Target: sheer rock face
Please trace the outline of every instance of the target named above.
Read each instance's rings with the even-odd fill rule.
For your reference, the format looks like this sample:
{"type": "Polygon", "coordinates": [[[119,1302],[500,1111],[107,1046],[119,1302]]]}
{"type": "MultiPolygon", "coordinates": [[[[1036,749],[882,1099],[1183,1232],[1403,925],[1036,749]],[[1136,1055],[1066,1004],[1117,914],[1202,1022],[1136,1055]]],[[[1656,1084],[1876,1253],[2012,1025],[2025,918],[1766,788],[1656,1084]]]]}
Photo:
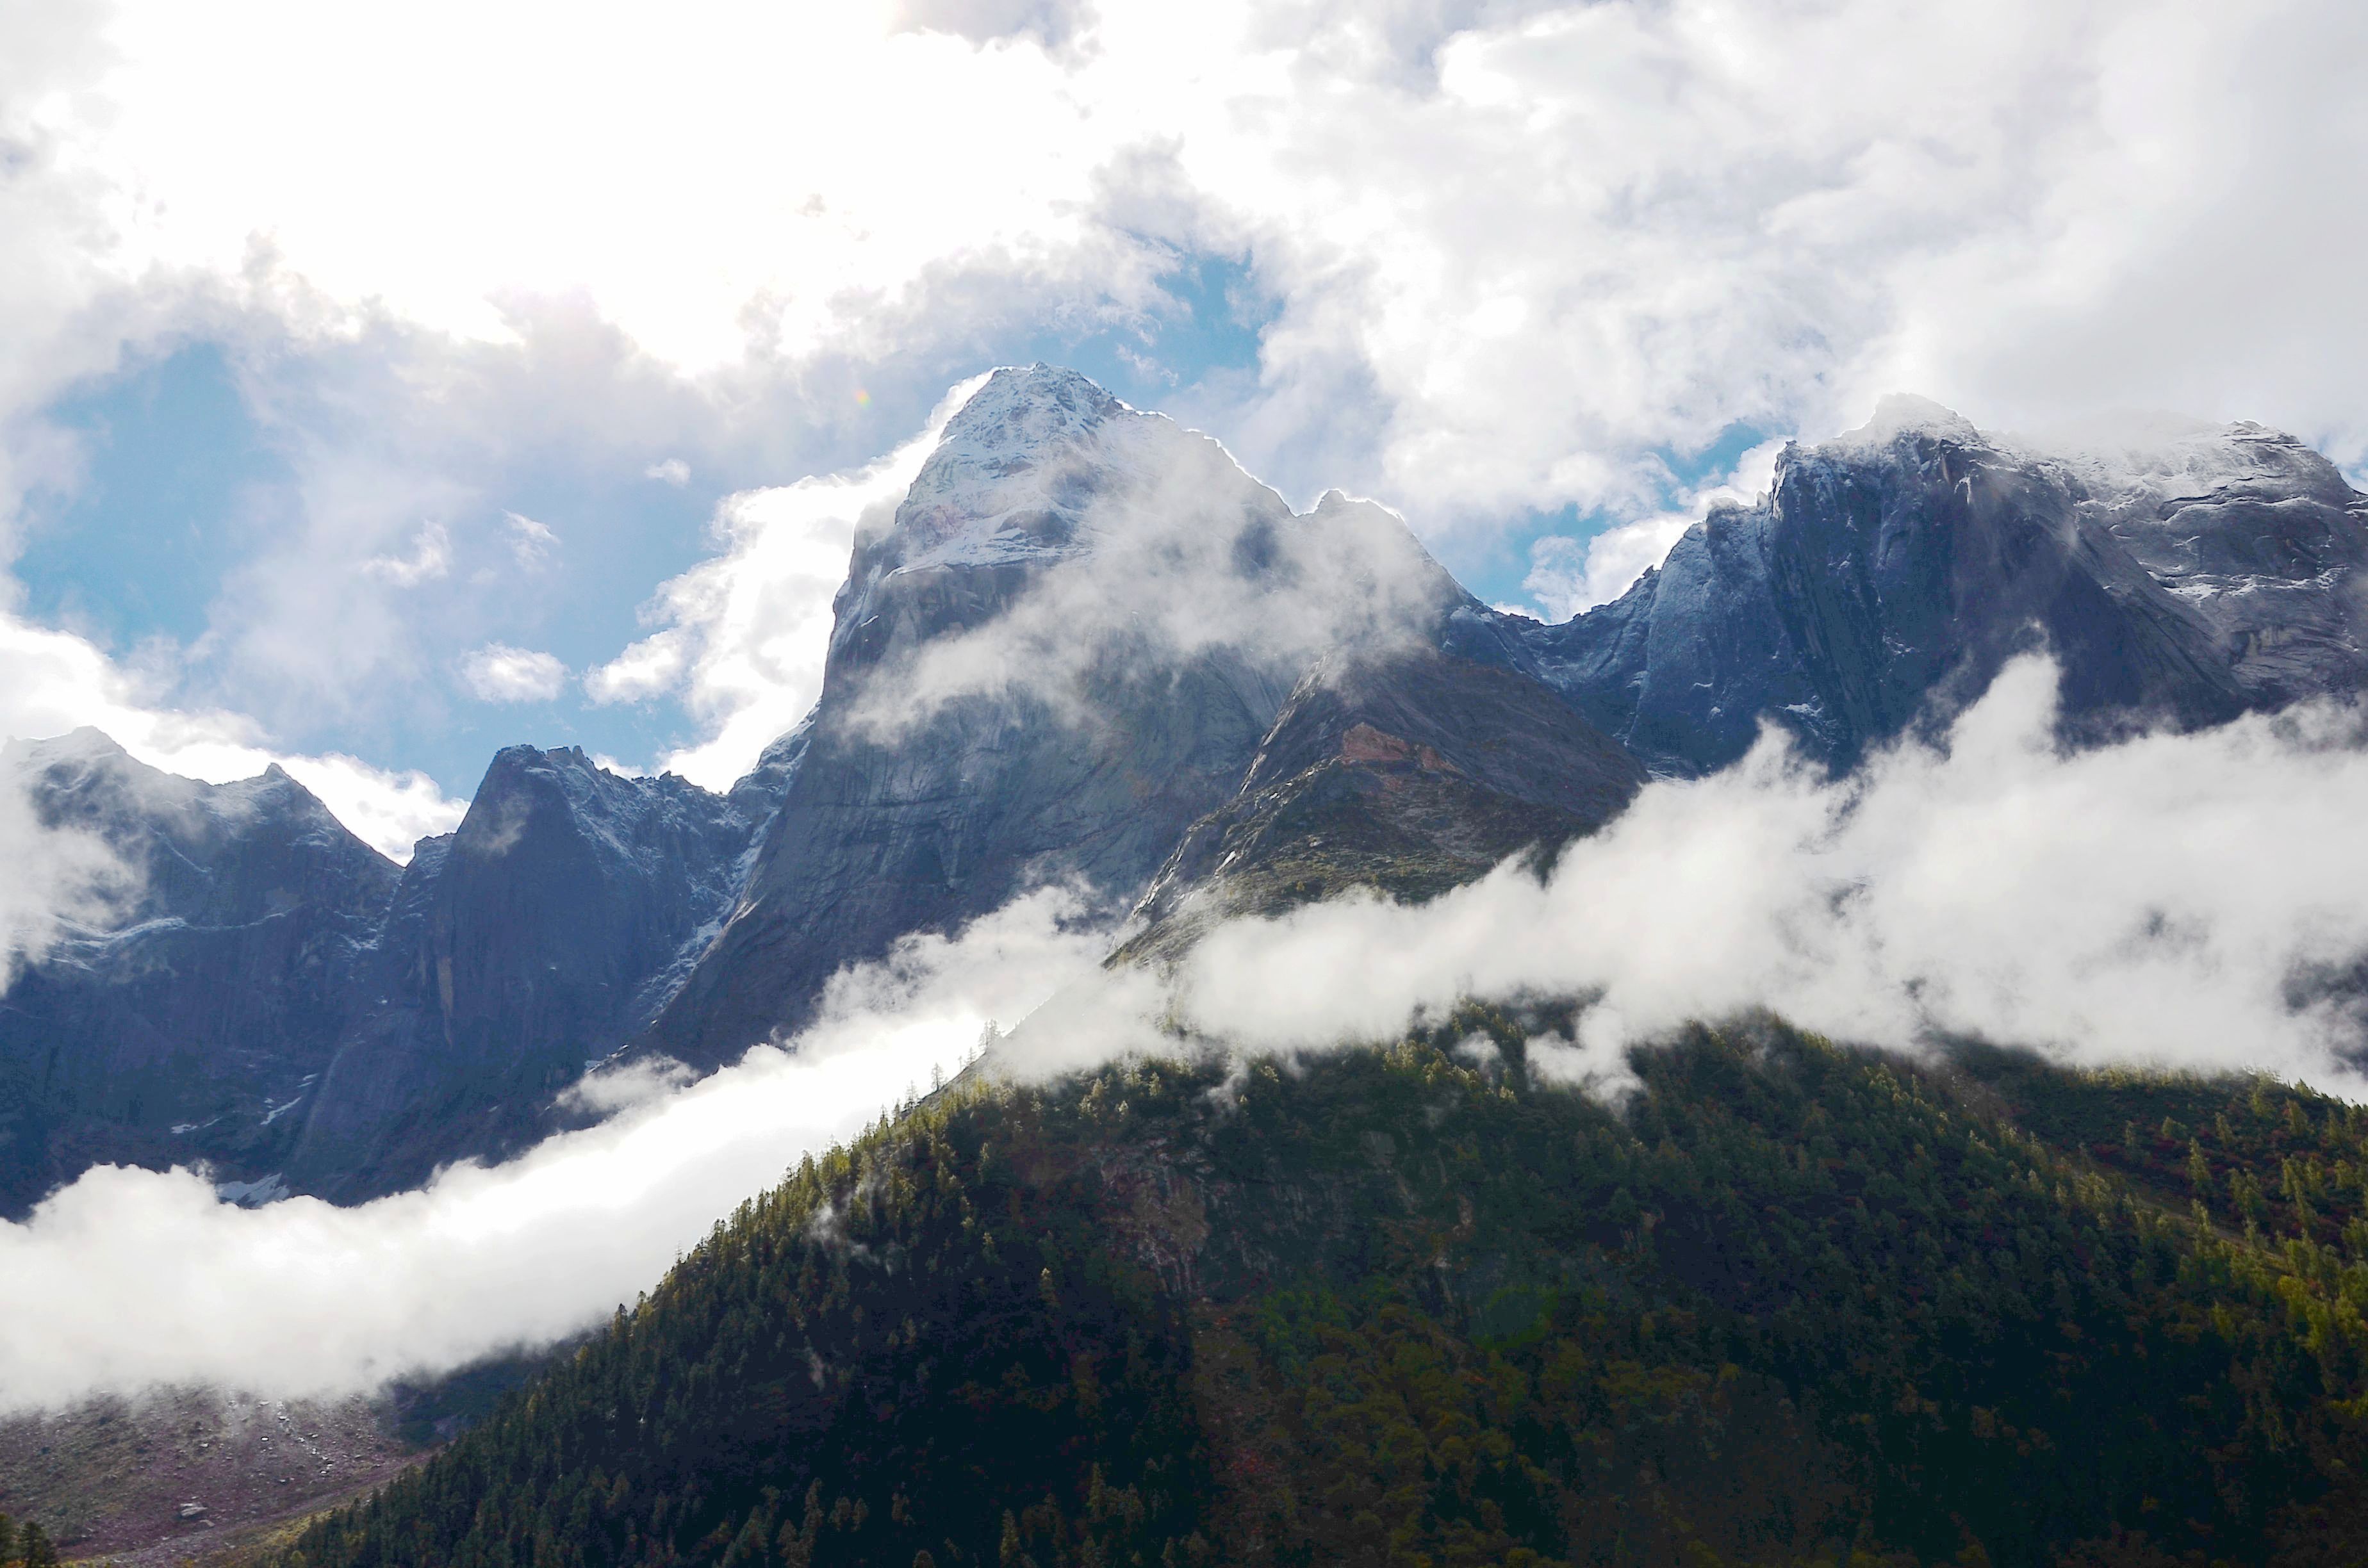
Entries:
{"type": "Polygon", "coordinates": [[[1103,586],[1058,573],[1127,546],[1110,536],[1137,525],[1245,544],[1242,573],[1258,574],[1257,542],[1294,521],[1281,499],[1247,477],[1209,439],[1126,407],[1078,375],[1041,367],[999,372],[955,418],[888,527],[860,538],[838,601],[824,688],[800,762],[729,923],[647,1037],[644,1047],[709,1068],[800,1025],[837,969],[881,955],[907,932],[952,929],[1044,881],[1071,881],[1092,904],[1121,909],[1136,896],[1186,827],[1232,792],[1291,683],[1269,661],[1216,643],[1177,655],[1167,642],[1091,608],[1004,641],[991,632],[1042,593],[1103,586]],[[907,700],[936,678],[953,683],[943,695],[907,700]],[[972,678],[1000,662],[1001,678],[972,678]]]}
{"type": "Polygon", "coordinates": [[[410,1185],[458,1156],[498,1157],[549,1130],[552,1096],[647,1021],[731,905],[758,812],[768,812],[780,785],[761,770],[729,800],[672,777],[628,779],[599,769],[579,752],[513,747],[498,755],[458,832],[424,841],[402,869],[359,843],[303,788],[275,767],[258,778],[218,786],[175,778],[138,763],[95,732],[9,753],[46,824],[96,834],[131,873],[125,893],[93,928],[75,927],[0,997],[0,1205],[15,1213],[93,1164],[207,1165],[233,1194],[262,1199],[292,1189],[352,1199],[410,1185]]]}
{"type": "Polygon", "coordinates": [[[598,767],[579,750],[515,746],[498,753],[457,832],[422,843],[396,893],[349,1026],[312,1106],[289,1176],[302,1187],[333,1196],[359,1196],[414,1183],[460,1153],[498,1158],[548,1131],[544,1116],[555,1094],[645,1023],[664,996],[664,975],[684,948],[700,946],[730,903],[753,825],[732,801],[673,777],[625,778],[598,767]]]}
{"type": "Polygon", "coordinates": [[[2368,555],[2368,505],[2327,461],[2291,438],[2248,425],[2188,434],[2176,442],[2109,457],[2043,457],[1991,442],[1946,412],[1898,400],[1865,431],[1781,459],[1771,492],[1753,508],[1714,510],[1620,599],[1562,625],[1526,631],[1529,666],[1660,772],[1691,776],[1725,765],[1748,749],[1764,718],[1792,733],[1809,755],[1843,768],[1925,714],[1947,711],[1980,692],[2009,656],[2044,646],[2061,662],[2066,738],[2092,741],[2145,722],[2200,725],[2315,693],[2356,691],[2367,673],[2359,573],[2368,555]]]}
{"type": "Polygon", "coordinates": [[[302,1126],[299,1112],[335,1050],[346,997],[367,958],[399,869],[345,829],[317,799],[276,767],[256,778],[218,786],[174,777],[135,761],[97,731],[83,731],[57,741],[9,746],[0,768],[25,790],[45,826],[87,833],[106,845],[127,875],[116,902],[90,924],[75,926],[0,995],[0,1211],[16,1212],[91,1164],[217,1164],[234,1170],[269,1170],[283,1158],[302,1126]]]}
{"type": "MultiPolygon", "coordinates": [[[[1074,885],[1090,906],[1116,915],[1134,904],[1191,825],[1235,797],[1292,689],[1324,660],[1387,661],[1467,643],[1501,665],[1521,654],[1500,619],[1465,593],[1390,512],[1333,493],[1299,516],[1206,437],[1123,405],[1080,375],[1042,366],[997,372],[955,416],[890,523],[860,536],[838,602],[825,681],[802,759],[730,923],[639,1047],[709,1068],[802,1026],[836,970],[881,956],[906,933],[951,930],[1047,881],[1074,885]]],[[[1489,678],[1531,687],[1523,722],[1544,708],[1584,728],[1545,688],[1502,669],[1489,678]]],[[[1505,750],[1554,742],[1543,733],[1497,738],[1505,750]]]]}

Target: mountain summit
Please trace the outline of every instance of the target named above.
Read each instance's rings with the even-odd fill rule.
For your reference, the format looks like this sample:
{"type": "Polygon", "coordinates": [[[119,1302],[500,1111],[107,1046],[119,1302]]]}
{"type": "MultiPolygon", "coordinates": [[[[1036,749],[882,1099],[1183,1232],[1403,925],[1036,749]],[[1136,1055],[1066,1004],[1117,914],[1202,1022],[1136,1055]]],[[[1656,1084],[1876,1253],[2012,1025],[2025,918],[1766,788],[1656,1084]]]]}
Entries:
{"type": "Polygon", "coordinates": [[[2070,447],[1987,434],[1935,403],[1891,398],[1863,429],[1783,453],[1765,498],[1713,511],[1618,600],[1554,627],[1497,612],[1464,592],[1388,509],[1333,493],[1298,515],[1206,436],[1125,404],[1076,372],[1041,365],[995,371],[952,417],[897,508],[855,540],[816,709],[728,794],[607,773],[575,751],[510,747],[496,756],[462,825],[397,869],[366,849],[284,774],[222,787],[165,778],[90,733],[7,755],[44,819],[97,830],[146,881],[113,928],[75,935],[22,977],[0,1014],[0,1204],[16,1210],[96,1162],[211,1162],[224,1179],[355,1199],[415,1182],[443,1160],[512,1152],[551,1128],[552,1097],[590,1062],[626,1051],[712,1068],[804,1024],[831,975],[917,932],[947,932],[1045,882],[1064,882],[1109,917],[1137,916],[1133,958],[1172,953],[1216,919],[1360,888],[1417,899],[1600,825],[1653,774],[1691,776],[1725,766],[1771,724],[1836,769],[1977,694],[2014,653],[2044,645],[2062,663],[2064,738],[2075,744],[2146,723],[2200,724],[2368,682],[2361,571],[2368,557],[2368,501],[2294,438],[2249,424],[2090,434],[2070,447]]]}
{"type": "Polygon", "coordinates": [[[1659,772],[1696,775],[1738,758],[1768,722],[1785,729],[1810,756],[1844,768],[1916,720],[1971,700],[2014,653],[2044,647],[2059,661],[2066,739],[2096,739],[2144,723],[2204,724],[2314,694],[2357,691],[2368,676],[2368,605],[2358,591],[2368,555],[2368,504],[2325,459],[2289,437],[2251,425],[2198,428],[2134,448],[2059,454],[1983,435],[1958,415],[1921,399],[1887,399],[1867,426],[1815,448],[1784,449],[1769,493],[1753,507],[1716,507],[1619,599],[1562,625],[1525,631],[1531,668],[1659,772]]]}

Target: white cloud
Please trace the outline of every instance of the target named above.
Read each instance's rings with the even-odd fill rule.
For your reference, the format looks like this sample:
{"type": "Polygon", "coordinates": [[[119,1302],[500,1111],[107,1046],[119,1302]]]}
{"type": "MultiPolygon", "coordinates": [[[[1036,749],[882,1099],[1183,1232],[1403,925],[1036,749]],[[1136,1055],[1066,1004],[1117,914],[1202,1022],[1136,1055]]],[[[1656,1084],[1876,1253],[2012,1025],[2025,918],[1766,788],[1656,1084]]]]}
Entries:
{"type": "Polygon", "coordinates": [[[113,897],[131,889],[132,876],[98,837],[80,831],[44,825],[15,775],[0,775],[0,861],[8,870],[0,880],[0,995],[6,993],[22,964],[40,960],[65,925],[102,919],[113,897]]]}
{"type": "Polygon", "coordinates": [[[712,529],[723,552],[662,586],[646,613],[661,628],[585,676],[586,690],[595,702],[637,701],[677,692],[705,730],[705,738],[664,758],[662,767],[709,788],[722,789],[752,767],[762,748],[802,720],[819,696],[831,627],[833,597],[846,576],[856,528],[866,516],[896,506],[949,419],[984,379],[976,377],[949,391],[919,433],[879,461],[848,472],[732,495],[720,504],[712,529]]]}
{"type": "Polygon", "coordinates": [[[564,663],[547,652],[527,650],[495,642],[472,652],[462,662],[460,671],[467,687],[481,700],[495,704],[550,700],[564,687],[569,673],[564,663]]]}
{"type": "Polygon", "coordinates": [[[644,476],[678,488],[687,485],[690,477],[689,466],[679,458],[667,458],[647,467],[643,470],[644,476]]]}
{"type": "Polygon", "coordinates": [[[1772,733],[1743,764],[1701,781],[1653,783],[1610,828],[1570,847],[1544,884],[1514,867],[1417,908],[1356,901],[1220,928],[1192,954],[1183,976],[1183,1015],[1212,1034],[1255,1049],[1300,1049],[1390,1037],[1418,1013],[1438,1014],[1462,997],[1592,996],[1576,1044],[1598,1054],[1694,1020],[1767,1006],[1803,1026],[1847,1040],[1915,1050],[1938,1032],[2032,1046],[2068,1062],[2269,1071],[2357,1097],[2368,1092],[2362,1002],[2309,986],[2368,956],[2368,839],[2356,807],[2368,777],[2354,716],[2312,708],[2189,735],[2158,734],[2071,756],[2053,747],[2054,668],[2030,658],[2011,665],[1937,749],[1907,743],[1839,784],[1793,764],[1772,733]]]}
{"type": "Polygon", "coordinates": [[[915,31],[896,7],[840,7],[825,19],[720,3],[685,6],[666,33],[558,26],[556,10],[409,7],[399,29],[361,10],[283,5],[233,35],[159,0],[120,7],[103,40],[58,44],[19,120],[44,157],[41,189],[87,218],[32,230],[105,279],[250,276],[256,241],[319,298],[499,344],[514,337],[502,301],[575,294],[663,363],[700,375],[755,349],[789,373],[885,361],[1003,318],[1127,322],[1144,311],[1172,246],[1248,257],[1255,290],[1276,303],[1255,387],[1224,428],[1256,466],[1301,495],[1336,481],[1392,496],[1427,524],[1525,505],[1652,502],[1662,449],[1694,449],[1736,421],[1820,434],[1896,385],[1923,390],[1996,425],[2114,402],[2178,403],[2209,417],[2261,416],[2362,458],[2368,423],[2342,369],[2368,347],[2368,318],[2342,267],[2368,233],[2360,190],[2368,118],[2341,72],[2368,37],[2368,17],[2338,0],[1899,8],[1872,0],[1489,6],[1110,6],[1022,25],[915,31]],[[428,124],[401,111],[424,84],[446,108],[428,124]],[[2276,212],[2281,244],[2257,244],[2260,213],[2276,212]],[[620,80],[642,112],[616,112],[620,80]]]}
{"type": "Polygon", "coordinates": [[[990,1021],[1017,1018],[1055,987],[1094,971],[1108,937],[1071,928],[1071,898],[1049,890],[1020,901],[959,935],[909,939],[884,962],[843,972],[826,993],[822,1021],[787,1051],[760,1046],[737,1065],[685,1088],[664,1073],[645,1071],[586,1085],[584,1103],[618,1113],[601,1127],[553,1139],[508,1165],[448,1169],[425,1188],[345,1210],[302,1197],[247,1210],[222,1202],[197,1175],[97,1167],[50,1198],[22,1224],[0,1224],[0,1276],[48,1283],[0,1318],[0,1407],[61,1405],[92,1392],[201,1381],[275,1397],[366,1390],[404,1372],[438,1371],[591,1325],[646,1287],[740,1200],[769,1187],[801,1154],[836,1142],[962,1064],[990,1021]]]}
{"type": "Polygon", "coordinates": [[[417,770],[394,771],[379,768],[344,753],[272,757],[315,795],[349,831],[397,862],[407,862],[417,839],[453,831],[465,810],[465,802],[449,797],[430,777],[417,770]]]}
{"type": "Polygon", "coordinates": [[[411,540],[411,553],[404,556],[372,556],[362,562],[362,571],[395,586],[408,588],[448,576],[452,560],[450,535],[444,525],[433,521],[424,524],[411,540]]]}
{"type": "Polygon", "coordinates": [[[530,569],[541,565],[558,544],[558,537],[555,531],[544,523],[513,511],[505,511],[503,515],[512,551],[519,565],[530,569]]]}

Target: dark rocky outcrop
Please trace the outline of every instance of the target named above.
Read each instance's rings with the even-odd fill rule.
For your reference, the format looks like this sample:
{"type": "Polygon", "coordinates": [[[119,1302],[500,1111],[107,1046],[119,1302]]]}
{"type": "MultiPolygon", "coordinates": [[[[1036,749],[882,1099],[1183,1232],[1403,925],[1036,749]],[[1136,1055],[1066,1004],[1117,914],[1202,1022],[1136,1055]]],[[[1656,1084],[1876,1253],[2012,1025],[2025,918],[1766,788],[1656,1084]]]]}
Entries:
{"type": "Polygon", "coordinates": [[[554,1095],[644,1024],[665,996],[662,977],[676,956],[702,938],[729,906],[753,825],[733,801],[671,775],[632,778],[606,771],[575,748],[547,751],[516,745],[497,754],[458,831],[421,844],[397,892],[354,1014],[313,1100],[288,1175],[308,1191],[355,1197],[412,1184],[460,1153],[498,1157],[538,1137],[554,1095]]]}
{"type": "Polygon", "coordinates": [[[1990,441],[1952,414],[1912,400],[1891,400],[1868,429],[1813,449],[1786,449],[1770,491],[1755,507],[1715,509],[1621,598],[1561,625],[1526,631],[1527,666],[1662,773],[1701,774],[1740,756],[1766,720],[1790,730],[1808,754],[1840,768],[1923,716],[1945,712],[1979,693],[2009,656],[2044,646],[2060,662],[2066,738],[2090,741],[2141,723],[2206,724],[2314,692],[2356,690],[2368,674],[2358,574],[2368,557],[2368,505],[2327,461],[2289,437],[2247,425],[2192,433],[2169,449],[2108,460],[2039,456],[1990,441]]]}
{"type": "Polygon", "coordinates": [[[13,1212],[90,1165],[212,1162],[229,1171],[258,1174],[276,1168],[298,1137],[311,1091],[334,1054],[349,996],[399,876],[398,868],[355,837],[309,791],[276,767],[256,778],[218,786],[174,777],[135,761],[108,738],[87,729],[56,741],[8,747],[0,772],[23,787],[45,826],[87,833],[106,845],[128,874],[123,897],[104,921],[74,927],[0,995],[0,1210],[13,1212]]]}
{"type": "Polygon", "coordinates": [[[1427,649],[1321,666],[1303,680],[1279,715],[1235,798],[1193,825],[1163,867],[1137,911],[1148,924],[1127,956],[1172,952],[1214,921],[1246,914],[1268,914],[1361,887],[1403,898],[1424,898],[1474,879],[1524,849],[1548,853],[1618,814],[1645,781],[1633,756],[1536,682],[1517,673],[1427,649]]]}
{"type": "Polygon", "coordinates": [[[0,1211],[17,1212],[93,1164],[204,1165],[234,1193],[263,1199],[293,1189],[353,1199],[414,1184],[455,1157],[499,1157],[549,1130],[554,1094],[647,1022],[731,905],[758,812],[768,815],[780,785],[761,768],[729,800],[673,778],[623,778],[573,751],[512,747],[498,755],[458,832],[422,841],[405,868],[369,849],[282,770],[223,786],[175,778],[139,763],[94,731],[11,751],[6,762],[47,825],[96,835],[129,871],[129,892],[102,919],[71,929],[0,994],[0,1211]]]}

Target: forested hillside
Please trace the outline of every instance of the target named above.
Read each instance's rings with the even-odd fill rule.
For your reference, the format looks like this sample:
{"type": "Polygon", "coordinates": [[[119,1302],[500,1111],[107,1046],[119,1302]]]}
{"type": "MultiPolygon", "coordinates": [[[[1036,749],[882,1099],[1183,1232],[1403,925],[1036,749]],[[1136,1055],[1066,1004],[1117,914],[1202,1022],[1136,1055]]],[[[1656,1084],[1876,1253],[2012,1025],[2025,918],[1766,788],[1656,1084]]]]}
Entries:
{"type": "Polygon", "coordinates": [[[2346,1563],[2368,1559],[2363,1301],[2368,1299],[2368,1112],[2271,1082],[2074,1075],[1987,1052],[1930,1067],[1850,1052],[1762,1021],[1638,1055],[1643,1086],[1617,1108],[1532,1079],[1514,1020],[1481,1013],[1392,1049],[1247,1070],[1142,1062],[1042,1088],[962,1085],[747,1204],[606,1334],[423,1469],[309,1531],[287,1568],[668,1564],[1570,1563],[2346,1563]]]}

